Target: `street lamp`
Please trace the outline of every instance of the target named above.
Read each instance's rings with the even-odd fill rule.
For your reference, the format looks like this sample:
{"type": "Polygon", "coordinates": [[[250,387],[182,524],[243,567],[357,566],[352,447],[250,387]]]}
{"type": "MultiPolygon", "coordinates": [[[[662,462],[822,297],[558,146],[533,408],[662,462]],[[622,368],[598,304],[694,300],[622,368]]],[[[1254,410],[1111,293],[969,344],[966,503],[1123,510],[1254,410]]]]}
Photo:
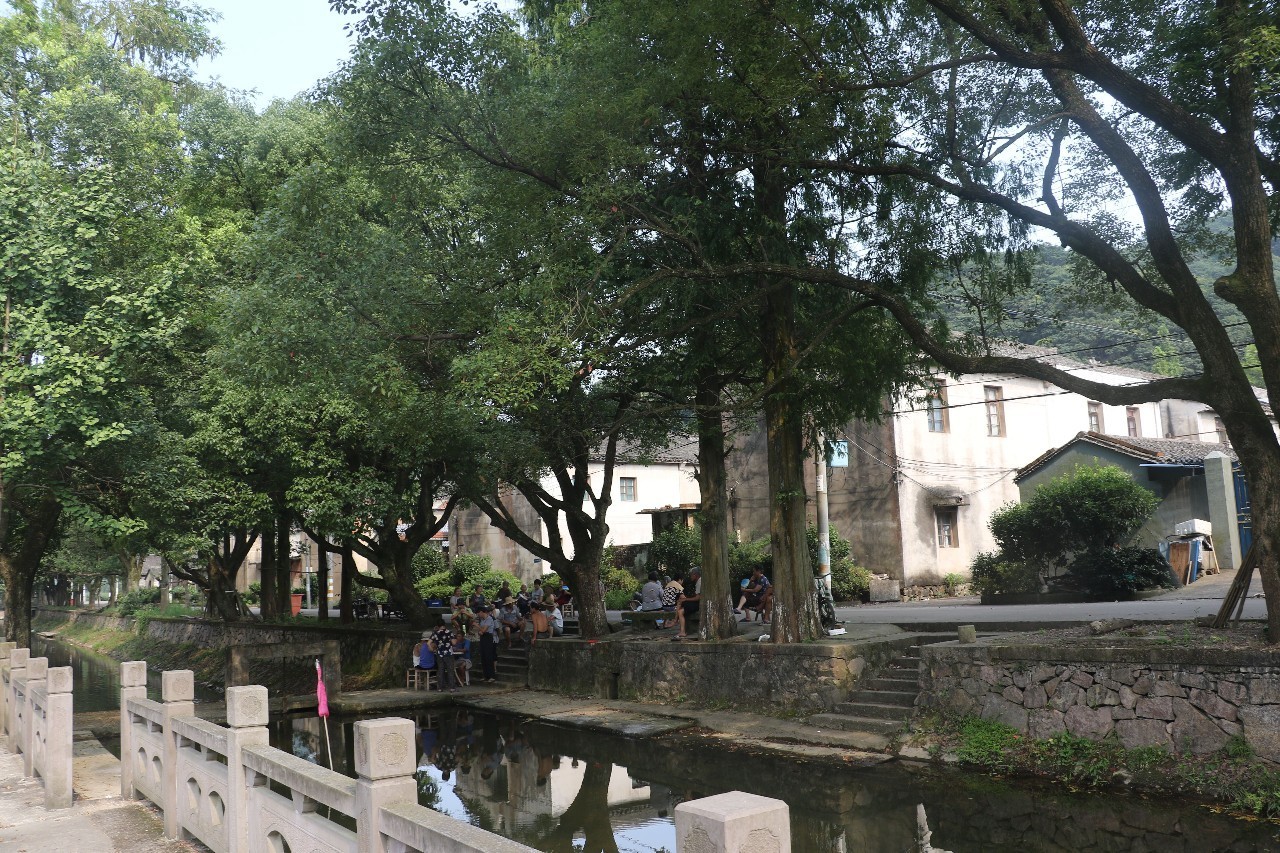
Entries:
{"type": "Polygon", "coordinates": [[[311,587],[309,579],[309,575],[311,570],[310,561],[310,543],[304,540],[299,546],[300,553],[303,558],[303,575],[305,599],[305,606],[308,610],[312,608],[311,593],[311,587]]]}

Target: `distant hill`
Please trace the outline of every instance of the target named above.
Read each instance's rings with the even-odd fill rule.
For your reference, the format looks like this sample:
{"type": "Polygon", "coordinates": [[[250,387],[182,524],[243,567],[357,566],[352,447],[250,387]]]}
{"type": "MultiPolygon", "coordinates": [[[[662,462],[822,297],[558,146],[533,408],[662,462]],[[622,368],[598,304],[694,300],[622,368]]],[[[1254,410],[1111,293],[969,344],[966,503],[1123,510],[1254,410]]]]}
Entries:
{"type": "MultiPolygon", "coordinates": [[[[1031,286],[1004,301],[1008,311],[1000,335],[1023,343],[1054,347],[1081,360],[1093,360],[1174,376],[1200,371],[1200,360],[1185,333],[1161,317],[1137,306],[1123,291],[1115,292],[1104,282],[1089,282],[1073,273],[1073,252],[1056,245],[1040,244],[1031,275],[1031,286]]],[[[1231,268],[1211,258],[1199,258],[1190,267],[1235,342],[1239,343],[1247,365],[1257,363],[1256,351],[1251,347],[1252,336],[1237,308],[1214,295],[1212,283],[1231,268]]],[[[964,319],[953,316],[952,321],[957,329],[970,330],[964,319]]],[[[1280,240],[1272,244],[1277,267],[1280,271],[1280,240]]],[[[1261,383],[1260,370],[1249,370],[1256,385],[1261,383]]]]}

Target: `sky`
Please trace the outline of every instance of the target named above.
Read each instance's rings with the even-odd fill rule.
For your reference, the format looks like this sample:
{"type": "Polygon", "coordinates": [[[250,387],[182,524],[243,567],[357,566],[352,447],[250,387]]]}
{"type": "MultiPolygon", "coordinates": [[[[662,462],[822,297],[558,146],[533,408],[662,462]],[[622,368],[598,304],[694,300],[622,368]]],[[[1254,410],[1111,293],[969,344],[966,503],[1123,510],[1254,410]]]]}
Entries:
{"type": "Polygon", "coordinates": [[[344,24],[356,20],[330,11],[328,0],[197,0],[198,4],[221,13],[222,19],[211,26],[214,34],[222,43],[222,53],[213,59],[202,61],[197,68],[198,77],[208,80],[217,78],[229,88],[257,91],[251,98],[259,111],[276,98],[287,99],[306,90],[339,67],[349,54],[352,41],[344,30],[344,24]]]}

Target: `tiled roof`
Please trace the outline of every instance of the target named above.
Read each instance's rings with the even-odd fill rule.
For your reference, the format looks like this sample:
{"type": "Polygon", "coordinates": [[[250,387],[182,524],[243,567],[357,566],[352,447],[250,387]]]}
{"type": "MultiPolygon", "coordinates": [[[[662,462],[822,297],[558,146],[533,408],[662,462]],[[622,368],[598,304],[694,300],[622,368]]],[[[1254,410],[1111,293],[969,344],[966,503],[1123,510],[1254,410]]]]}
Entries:
{"type": "Polygon", "coordinates": [[[1093,432],[1081,432],[1068,442],[1043,454],[1019,470],[1015,477],[1015,482],[1023,479],[1046,464],[1054,457],[1070,446],[1080,442],[1089,443],[1131,456],[1144,462],[1194,466],[1203,465],[1206,456],[1215,451],[1224,453],[1234,461],[1238,457],[1229,445],[1172,438],[1122,437],[1093,432]]]}
{"type": "MultiPolygon", "coordinates": [[[[696,436],[672,435],[663,447],[648,447],[632,442],[620,441],[617,450],[617,463],[622,464],[697,464],[698,440],[696,436]]],[[[595,461],[604,460],[604,445],[598,447],[593,455],[595,461]]]]}

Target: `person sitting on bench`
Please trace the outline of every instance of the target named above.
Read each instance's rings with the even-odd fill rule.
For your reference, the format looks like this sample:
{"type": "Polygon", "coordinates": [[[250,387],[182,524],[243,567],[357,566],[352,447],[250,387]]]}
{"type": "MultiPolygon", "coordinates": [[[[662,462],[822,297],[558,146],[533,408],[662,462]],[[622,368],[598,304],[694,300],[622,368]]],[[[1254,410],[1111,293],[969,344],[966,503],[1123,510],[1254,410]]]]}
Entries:
{"type": "MultiPolygon", "coordinates": [[[[741,613],[745,610],[757,611],[761,610],[761,604],[771,586],[770,582],[761,569],[757,567],[752,571],[748,585],[742,589],[742,595],[734,612],[741,613]]],[[[751,621],[750,615],[744,615],[742,621],[751,621]]]]}
{"type": "Polygon", "coordinates": [[[657,572],[651,571],[648,575],[648,580],[642,588],[639,610],[644,611],[657,611],[662,609],[662,587],[659,581],[657,572]]]}
{"type": "Polygon", "coordinates": [[[692,586],[692,594],[687,591],[678,598],[676,611],[678,632],[675,639],[682,639],[687,638],[687,621],[689,617],[697,615],[699,611],[701,600],[701,576],[700,569],[695,567],[690,572],[688,581],[692,586]]]}

